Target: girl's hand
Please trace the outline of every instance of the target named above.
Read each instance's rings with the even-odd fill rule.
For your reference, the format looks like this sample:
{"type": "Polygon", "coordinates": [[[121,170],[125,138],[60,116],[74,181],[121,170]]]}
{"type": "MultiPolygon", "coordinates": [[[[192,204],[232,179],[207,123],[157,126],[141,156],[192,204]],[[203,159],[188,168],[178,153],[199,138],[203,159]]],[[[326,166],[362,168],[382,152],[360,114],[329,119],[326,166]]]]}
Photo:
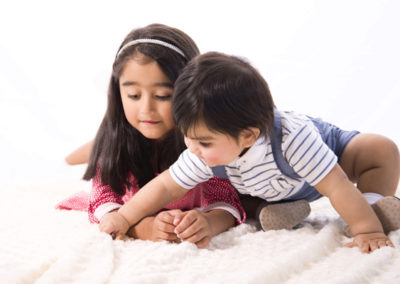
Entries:
{"type": "Polygon", "coordinates": [[[363,253],[368,253],[372,252],[377,249],[380,248],[387,246],[394,247],[393,243],[390,240],[384,233],[378,233],[380,232],[376,233],[371,233],[359,234],[355,236],[352,242],[345,244],[345,246],[351,248],[357,246],[360,248],[363,253]]]}
{"type": "Polygon", "coordinates": [[[106,214],[101,218],[99,226],[100,231],[109,234],[115,239],[122,240],[129,228],[129,224],[127,220],[120,214],[116,211],[113,211],[106,214]]]}
{"type": "Polygon", "coordinates": [[[164,241],[164,240],[172,242],[179,242],[179,239],[174,231],[175,230],[175,226],[173,223],[176,215],[182,214],[182,210],[170,210],[161,212],[155,216],[152,224],[151,237],[151,241],[164,241]]]}
{"type": "Polygon", "coordinates": [[[194,243],[200,248],[207,247],[213,235],[209,221],[204,213],[200,212],[196,210],[190,210],[176,216],[174,223],[176,225],[175,232],[178,237],[183,241],[186,241],[194,243]]]}

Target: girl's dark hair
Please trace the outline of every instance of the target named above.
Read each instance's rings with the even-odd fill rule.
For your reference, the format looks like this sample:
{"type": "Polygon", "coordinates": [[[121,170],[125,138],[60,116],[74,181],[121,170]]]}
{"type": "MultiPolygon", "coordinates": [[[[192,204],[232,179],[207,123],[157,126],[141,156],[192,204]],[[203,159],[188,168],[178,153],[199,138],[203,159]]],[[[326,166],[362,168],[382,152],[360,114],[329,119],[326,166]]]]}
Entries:
{"type": "Polygon", "coordinates": [[[124,185],[130,186],[128,176],[131,172],[141,187],[153,178],[156,172],[160,172],[168,168],[185,148],[182,135],[176,127],[172,130],[160,141],[146,138],[136,129],[130,125],[125,116],[120,95],[119,80],[124,66],[129,59],[141,54],[157,62],[164,74],[165,74],[173,84],[182,70],[189,60],[199,54],[199,50],[193,40],[185,33],[175,28],[159,24],[153,24],[133,30],[126,36],[119,49],[129,42],[136,39],[157,39],[171,44],[177,47],[184,53],[185,57],[170,48],[151,43],[142,43],[128,47],[121,52],[115,59],[108,89],[108,102],[106,112],[95,139],[88,166],[83,178],[88,181],[95,176],[97,171],[100,170],[102,183],[111,187],[117,194],[125,194],[124,185]]]}
{"type": "Polygon", "coordinates": [[[176,126],[186,135],[189,129],[200,122],[204,122],[209,130],[227,134],[236,138],[242,130],[252,127],[259,128],[261,136],[266,136],[272,131],[274,116],[274,103],[267,83],[256,69],[244,60],[237,57],[215,52],[209,52],[195,58],[187,64],[175,83],[174,95],[172,102],[172,109],[176,126]]]}

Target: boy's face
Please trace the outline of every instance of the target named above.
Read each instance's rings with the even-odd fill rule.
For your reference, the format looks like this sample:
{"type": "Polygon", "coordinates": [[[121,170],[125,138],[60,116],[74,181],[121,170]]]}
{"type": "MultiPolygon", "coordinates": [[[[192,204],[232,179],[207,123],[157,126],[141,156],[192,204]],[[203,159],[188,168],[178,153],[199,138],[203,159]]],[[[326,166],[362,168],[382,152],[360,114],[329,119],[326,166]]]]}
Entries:
{"type": "Polygon", "coordinates": [[[204,161],[207,166],[211,167],[228,164],[237,158],[246,148],[250,147],[252,146],[256,138],[253,132],[247,131],[242,132],[237,140],[235,138],[225,134],[211,131],[203,124],[199,123],[196,127],[190,129],[185,137],[185,143],[189,150],[191,152],[204,161]]]}

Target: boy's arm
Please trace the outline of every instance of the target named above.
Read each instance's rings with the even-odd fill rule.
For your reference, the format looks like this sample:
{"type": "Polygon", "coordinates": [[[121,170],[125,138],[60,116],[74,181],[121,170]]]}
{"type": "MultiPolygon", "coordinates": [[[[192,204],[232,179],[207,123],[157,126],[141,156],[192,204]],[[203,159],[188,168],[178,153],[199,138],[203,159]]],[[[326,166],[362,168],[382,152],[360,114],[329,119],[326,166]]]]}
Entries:
{"type": "Polygon", "coordinates": [[[389,238],[384,235],[382,225],[371,207],[361,193],[347,177],[347,176],[337,163],[329,174],[314,187],[322,194],[328,197],[333,206],[349,226],[356,239],[358,234],[363,236],[363,241],[368,243],[367,249],[365,243],[360,245],[363,252],[367,252],[375,247],[375,243],[389,238]]]}
{"type": "Polygon", "coordinates": [[[169,203],[182,197],[188,190],[178,185],[172,178],[168,170],[166,170],[148,183],[142,188],[126,203],[117,211],[125,218],[130,227],[140,221],[143,217],[151,215],[155,213],[169,203]]]}
{"type": "Polygon", "coordinates": [[[354,235],[365,233],[369,233],[384,232],[379,220],[366,200],[359,191],[347,177],[338,164],[336,164],[329,174],[314,187],[322,194],[328,197],[333,206],[349,226],[354,235]]]}
{"type": "Polygon", "coordinates": [[[66,162],[70,165],[74,165],[88,163],[89,159],[93,146],[94,141],[90,141],[81,146],[68,155],[65,159],[66,162]]]}

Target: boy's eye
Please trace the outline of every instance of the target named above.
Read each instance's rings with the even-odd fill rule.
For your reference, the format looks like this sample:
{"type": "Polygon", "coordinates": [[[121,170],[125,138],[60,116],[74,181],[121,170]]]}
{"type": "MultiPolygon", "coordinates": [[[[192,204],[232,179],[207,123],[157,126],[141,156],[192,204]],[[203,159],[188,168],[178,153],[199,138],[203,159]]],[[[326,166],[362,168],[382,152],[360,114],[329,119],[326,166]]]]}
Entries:
{"type": "Polygon", "coordinates": [[[133,99],[139,99],[140,95],[136,94],[130,94],[129,93],[128,98],[133,99]]]}
{"type": "Polygon", "coordinates": [[[156,95],[156,97],[155,95],[156,99],[163,101],[167,101],[171,99],[172,95],[156,95]]]}
{"type": "Polygon", "coordinates": [[[204,147],[209,147],[213,144],[210,143],[204,142],[200,142],[199,144],[204,147]]]}

